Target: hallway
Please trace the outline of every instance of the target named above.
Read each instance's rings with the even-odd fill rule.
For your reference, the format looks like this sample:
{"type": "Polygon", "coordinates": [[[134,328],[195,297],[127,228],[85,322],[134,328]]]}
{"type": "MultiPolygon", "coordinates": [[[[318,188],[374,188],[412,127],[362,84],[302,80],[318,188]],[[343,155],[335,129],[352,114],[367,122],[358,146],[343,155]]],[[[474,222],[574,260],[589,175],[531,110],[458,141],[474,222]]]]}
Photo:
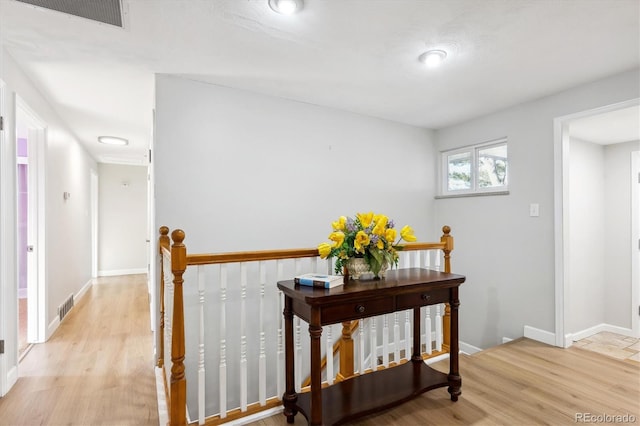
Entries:
{"type": "Polygon", "coordinates": [[[0,425],[135,425],[158,425],[158,419],[152,343],[149,314],[146,275],[97,278],[93,286],[71,311],[47,343],[34,345],[20,364],[20,377],[9,393],[0,400],[0,425]]]}

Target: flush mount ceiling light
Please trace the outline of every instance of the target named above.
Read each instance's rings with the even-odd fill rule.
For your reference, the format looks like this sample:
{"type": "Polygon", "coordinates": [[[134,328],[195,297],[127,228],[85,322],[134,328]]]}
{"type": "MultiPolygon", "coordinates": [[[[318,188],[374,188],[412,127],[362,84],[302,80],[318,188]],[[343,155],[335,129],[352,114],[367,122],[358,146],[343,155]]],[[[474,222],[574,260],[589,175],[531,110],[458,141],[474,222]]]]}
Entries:
{"type": "Polygon", "coordinates": [[[428,50],[420,55],[418,58],[420,62],[422,62],[426,66],[430,68],[434,68],[439,66],[443,62],[447,56],[447,53],[443,50],[428,50]]]}
{"type": "Polygon", "coordinates": [[[269,7],[274,11],[281,14],[287,15],[291,15],[296,13],[300,11],[303,7],[303,0],[268,0],[269,7]]]}
{"type": "Polygon", "coordinates": [[[124,146],[129,144],[128,140],[123,138],[110,136],[101,136],[97,138],[99,142],[104,144],[111,145],[124,146]]]}

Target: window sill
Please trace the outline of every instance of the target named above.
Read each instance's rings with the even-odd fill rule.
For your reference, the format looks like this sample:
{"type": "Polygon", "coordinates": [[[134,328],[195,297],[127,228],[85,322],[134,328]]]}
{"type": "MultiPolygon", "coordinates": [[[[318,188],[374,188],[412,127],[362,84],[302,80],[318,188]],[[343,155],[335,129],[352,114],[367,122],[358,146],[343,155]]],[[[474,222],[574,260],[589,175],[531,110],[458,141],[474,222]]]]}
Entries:
{"type": "Polygon", "coordinates": [[[433,198],[437,199],[461,198],[472,197],[495,196],[504,195],[509,195],[509,190],[503,191],[481,192],[474,192],[470,193],[456,194],[438,195],[433,198]]]}

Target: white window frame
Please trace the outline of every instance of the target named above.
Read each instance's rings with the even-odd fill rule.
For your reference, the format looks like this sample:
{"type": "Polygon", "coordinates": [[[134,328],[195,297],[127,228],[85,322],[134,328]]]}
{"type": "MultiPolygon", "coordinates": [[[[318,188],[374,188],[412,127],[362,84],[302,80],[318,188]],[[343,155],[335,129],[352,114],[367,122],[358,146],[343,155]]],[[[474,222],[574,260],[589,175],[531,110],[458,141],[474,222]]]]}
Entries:
{"type": "Polygon", "coordinates": [[[436,198],[477,195],[497,195],[508,194],[509,172],[508,147],[508,142],[506,137],[502,138],[460,148],[443,151],[440,153],[441,157],[440,168],[440,195],[436,198]],[[492,187],[482,188],[478,185],[479,169],[479,151],[498,146],[507,146],[507,156],[506,185],[497,187],[492,187]],[[470,171],[471,177],[471,184],[469,189],[449,190],[448,174],[449,156],[464,153],[470,153],[472,166],[470,171]]]}

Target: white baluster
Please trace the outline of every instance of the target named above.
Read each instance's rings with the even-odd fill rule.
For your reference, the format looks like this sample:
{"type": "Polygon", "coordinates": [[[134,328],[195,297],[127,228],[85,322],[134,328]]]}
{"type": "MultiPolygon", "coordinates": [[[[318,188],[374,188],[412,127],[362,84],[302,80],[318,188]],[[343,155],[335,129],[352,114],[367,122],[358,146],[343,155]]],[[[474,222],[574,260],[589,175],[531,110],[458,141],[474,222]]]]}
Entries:
{"type": "Polygon", "coordinates": [[[429,356],[432,352],[432,331],[431,310],[431,306],[426,306],[425,329],[425,340],[426,352],[429,356]]]}
{"type": "Polygon", "coordinates": [[[240,407],[242,412],[247,411],[248,383],[247,360],[246,311],[247,281],[247,267],[246,263],[240,263],[240,270],[241,292],[240,334],[241,332],[240,353],[240,407]]]}
{"type": "Polygon", "coordinates": [[[441,258],[443,254],[440,252],[436,252],[435,259],[435,265],[434,269],[438,271],[442,270],[441,269],[440,267],[441,263],[441,258]]]}
{"type": "Polygon", "coordinates": [[[295,370],[294,374],[295,382],[295,388],[298,393],[301,391],[302,374],[301,370],[302,362],[301,332],[301,323],[300,318],[296,317],[295,338],[295,344],[296,348],[295,353],[295,362],[294,360],[295,370]]]}
{"type": "MultiPolygon", "coordinates": [[[[296,327],[295,332],[295,344],[296,348],[295,353],[295,359],[294,364],[295,370],[294,374],[295,382],[295,386],[296,392],[301,392],[302,372],[302,357],[301,334],[301,322],[300,318],[296,316],[295,319],[295,323],[296,327]]],[[[298,258],[294,260],[295,270],[296,275],[301,274],[301,259],[298,258]]]]}
{"type": "Polygon", "coordinates": [[[219,273],[220,275],[220,350],[219,373],[219,392],[220,414],[220,418],[226,418],[227,414],[227,375],[226,352],[226,301],[227,297],[226,293],[227,287],[227,264],[221,264],[219,273]]]}
{"type": "Polygon", "coordinates": [[[358,341],[359,355],[359,364],[358,368],[360,374],[364,374],[365,368],[365,353],[364,330],[364,320],[360,318],[359,322],[358,333],[358,337],[359,343],[358,341]]]}
{"type": "MultiPolygon", "coordinates": [[[[413,311],[407,310],[405,313],[405,359],[410,359],[411,355],[411,347],[412,343],[411,334],[411,330],[410,313],[413,311]]],[[[419,352],[421,352],[421,348],[418,348],[419,352]]]]}
{"type": "Polygon", "coordinates": [[[260,262],[259,270],[260,282],[260,301],[259,312],[260,334],[259,374],[259,399],[260,405],[264,406],[266,403],[266,364],[265,341],[264,318],[265,291],[266,279],[266,272],[265,261],[260,262]]]}
{"type": "Polygon", "coordinates": [[[411,266],[411,261],[409,253],[406,253],[403,257],[403,262],[404,268],[410,268],[411,266]]]}
{"type": "MultiPolygon", "coordinates": [[[[279,289],[278,294],[278,312],[277,319],[278,317],[277,346],[277,397],[281,399],[284,392],[284,384],[285,374],[284,370],[285,364],[284,343],[283,338],[283,293],[279,289]]],[[[276,273],[277,281],[283,280],[283,264],[281,260],[276,260],[276,273]]]]}
{"type": "Polygon", "coordinates": [[[376,372],[377,368],[377,338],[376,325],[377,317],[371,317],[370,320],[370,350],[371,363],[370,363],[372,371],[376,372]]]}
{"type": "Polygon", "coordinates": [[[172,362],[172,327],[173,309],[174,291],[173,276],[170,265],[171,265],[171,258],[170,254],[165,255],[164,266],[166,268],[164,273],[165,283],[165,346],[164,344],[165,352],[165,358],[164,363],[165,367],[166,383],[170,383],[171,368],[172,362]]]}
{"type": "Polygon", "coordinates": [[[432,261],[431,263],[432,251],[430,250],[425,252],[426,256],[425,268],[429,269],[430,267],[431,269],[432,261]]]}
{"type": "Polygon", "coordinates": [[[438,351],[442,351],[442,323],[441,308],[441,304],[437,304],[436,307],[435,326],[436,350],[438,351]]]}
{"type": "Polygon", "coordinates": [[[399,313],[395,311],[394,316],[394,362],[399,365],[400,357],[400,332],[399,317],[399,313]]]}
{"type": "Polygon", "coordinates": [[[386,369],[389,365],[389,336],[388,319],[388,315],[383,315],[383,349],[382,347],[383,353],[383,364],[386,369]]]}
{"type": "Polygon", "coordinates": [[[334,380],[334,362],[333,351],[332,330],[332,326],[326,326],[326,357],[327,361],[326,365],[327,377],[327,381],[329,385],[333,384],[334,380]]]}
{"type": "Polygon", "coordinates": [[[199,302],[199,350],[198,373],[198,420],[200,425],[204,424],[205,420],[205,360],[204,333],[204,326],[205,280],[205,273],[204,266],[197,266],[199,302]]]}

